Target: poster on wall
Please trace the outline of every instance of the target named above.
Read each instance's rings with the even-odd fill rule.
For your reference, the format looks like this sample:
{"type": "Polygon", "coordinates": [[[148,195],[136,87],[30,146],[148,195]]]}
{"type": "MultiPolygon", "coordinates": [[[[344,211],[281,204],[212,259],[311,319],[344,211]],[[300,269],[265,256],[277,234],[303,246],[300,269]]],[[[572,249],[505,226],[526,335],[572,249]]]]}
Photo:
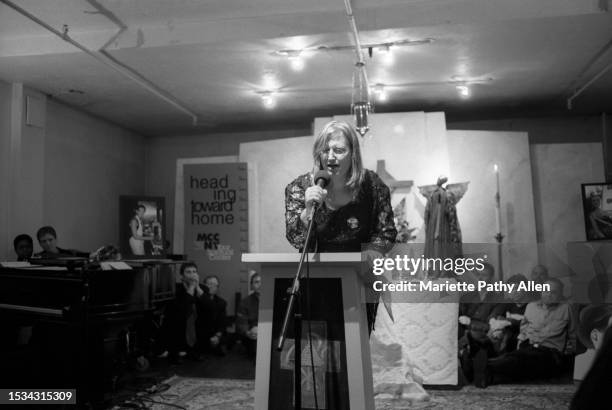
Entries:
{"type": "Polygon", "coordinates": [[[184,169],[184,200],[185,208],[184,251],[189,259],[197,263],[202,282],[207,275],[216,275],[220,281],[219,295],[228,302],[229,310],[232,310],[235,293],[240,291],[247,281],[246,267],[241,263],[241,253],[248,251],[248,224],[247,163],[221,163],[219,164],[185,164],[184,169]]]}
{"type": "Polygon", "coordinates": [[[587,240],[612,240],[612,184],[600,183],[593,183],[589,184],[582,184],[582,195],[586,234],[587,240]]]}
{"type": "Polygon", "coordinates": [[[120,237],[119,244],[121,254],[125,258],[153,258],[165,256],[166,245],[165,226],[165,219],[164,197],[128,196],[120,196],[119,213],[120,211],[119,219],[120,223],[119,230],[120,237]]]}

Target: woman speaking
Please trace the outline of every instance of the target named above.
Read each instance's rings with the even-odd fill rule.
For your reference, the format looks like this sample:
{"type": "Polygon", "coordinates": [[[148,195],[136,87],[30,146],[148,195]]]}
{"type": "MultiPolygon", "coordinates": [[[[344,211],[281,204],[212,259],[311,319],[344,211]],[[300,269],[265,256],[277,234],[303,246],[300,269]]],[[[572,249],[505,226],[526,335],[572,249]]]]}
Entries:
{"type": "MultiPolygon", "coordinates": [[[[340,121],[332,121],[325,126],[315,140],[312,153],[314,162],[313,171],[300,176],[290,183],[285,189],[286,223],[286,237],[295,248],[302,249],[306,246],[310,252],[366,252],[366,258],[370,260],[388,251],[394,243],[397,233],[394,222],[389,189],[375,172],[363,168],[358,138],[355,130],[350,124],[340,121]],[[314,174],[321,169],[327,171],[331,177],[325,189],[313,184],[314,174]],[[313,240],[308,244],[304,244],[309,223],[316,203],[320,205],[314,216],[313,240]]],[[[378,303],[367,303],[368,329],[372,331],[378,303]]]]}

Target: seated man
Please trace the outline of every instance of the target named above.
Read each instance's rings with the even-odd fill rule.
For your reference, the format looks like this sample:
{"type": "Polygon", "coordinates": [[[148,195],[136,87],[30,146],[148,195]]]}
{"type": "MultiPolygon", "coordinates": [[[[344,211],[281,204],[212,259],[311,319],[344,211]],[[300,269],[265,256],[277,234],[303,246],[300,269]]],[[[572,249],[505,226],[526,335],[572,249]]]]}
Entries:
{"type": "MultiPolygon", "coordinates": [[[[546,266],[539,264],[532,269],[531,274],[531,279],[534,283],[539,284],[543,284],[548,280],[549,276],[548,270],[546,266]]],[[[530,293],[531,301],[536,301],[540,300],[541,296],[541,292],[535,291],[530,293]]]]}
{"type": "Polygon", "coordinates": [[[51,259],[61,257],[71,256],[78,257],[82,257],[86,258],[89,257],[89,253],[65,249],[57,247],[57,234],[54,228],[50,226],[43,226],[37,232],[37,238],[43,251],[37,253],[33,256],[40,258],[47,258],[51,259]]]}
{"type": "Polygon", "coordinates": [[[562,356],[574,352],[575,344],[575,326],[570,305],[563,301],[563,283],[555,278],[550,278],[544,283],[550,286],[550,290],[542,292],[541,300],[537,302],[530,302],[527,306],[520,328],[518,349],[514,351],[489,360],[487,365],[488,381],[494,380],[500,376],[513,381],[528,378],[549,377],[559,374],[562,368],[562,356]]]}
{"type": "Polygon", "coordinates": [[[255,273],[250,277],[251,293],[241,301],[239,309],[237,313],[237,330],[247,351],[247,355],[252,358],[255,358],[256,352],[259,299],[261,284],[261,278],[259,274],[255,273]]]}
{"type": "Polygon", "coordinates": [[[17,261],[28,261],[32,257],[33,251],[33,238],[26,234],[21,234],[16,236],[14,240],[14,249],[17,256],[17,261]]]}
{"type": "MultiPolygon", "coordinates": [[[[481,291],[468,292],[461,297],[459,311],[459,358],[463,374],[468,381],[473,381],[477,385],[482,384],[481,378],[483,363],[486,363],[487,358],[495,355],[494,346],[487,336],[489,329],[489,320],[498,303],[503,301],[503,295],[498,292],[481,291]]],[[[477,280],[492,283],[494,275],[494,267],[486,262],[483,269],[477,272],[477,280]]]]}
{"type": "Polygon", "coordinates": [[[162,336],[168,349],[170,360],[176,363],[180,362],[179,351],[186,351],[189,359],[199,360],[200,356],[199,352],[201,343],[198,336],[197,322],[203,310],[202,308],[204,295],[204,291],[199,284],[199,278],[197,267],[194,263],[184,263],[181,267],[180,271],[181,283],[177,285],[175,299],[167,305],[164,322],[162,326],[162,336]]]}
{"type": "Polygon", "coordinates": [[[531,296],[530,292],[517,290],[519,284],[527,282],[527,278],[520,274],[516,274],[507,279],[505,284],[514,284],[514,288],[512,292],[507,292],[503,303],[498,304],[493,311],[489,323],[489,330],[488,337],[492,341],[497,354],[503,354],[515,350],[518,342],[517,338],[520,332],[520,324],[523,319],[527,304],[530,300],[531,296]]]}
{"type": "MultiPolygon", "coordinates": [[[[459,310],[460,338],[471,328],[477,331],[484,327],[485,334],[487,330],[489,319],[494,309],[499,302],[503,300],[503,295],[498,292],[490,292],[486,290],[468,292],[461,297],[459,310]]],[[[477,280],[492,284],[495,270],[492,265],[485,263],[483,269],[477,272],[477,280]]]]}
{"type": "Polygon", "coordinates": [[[202,342],[202,346],[203,350],[221,356],[226,355],[222,348],[226,325],[226,310],[227,302],[217,295],[219,287],[219,279],[214,274],[206,277],[205,281],[204,294],[202,298],[202,313],[198,319],[198,325],[199,337],[202,342]]]}

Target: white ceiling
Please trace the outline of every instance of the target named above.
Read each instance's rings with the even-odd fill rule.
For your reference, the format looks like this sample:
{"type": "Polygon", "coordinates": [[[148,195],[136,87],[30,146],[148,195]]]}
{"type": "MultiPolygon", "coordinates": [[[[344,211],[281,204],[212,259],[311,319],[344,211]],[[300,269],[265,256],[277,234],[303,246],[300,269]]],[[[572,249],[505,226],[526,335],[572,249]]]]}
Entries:
{"type": "MultiPolygon", "coordinates": [[[[12,0],[17,5],[59,31],[66,23],[70,37],[92,50],[102,50],[115,61],[167,92],[198,116],[198,125],[194,127],[190,116],[94,59],[4,4],[0,4],[0,80],[21,82],[64,102],[148,136],[171,135],[226,130],[267,129],[279,127],[307,128],[315,116],[349,113],[351,95],[351,77],[356,54],[350,50],[310,52],[304,59],[304,70],[293,71],[287,58],[273,54],[275,50],[325,46],[333,47],[353,44],[343,0],[12,0]],[[268,89],[265,78],[272,77],[278,90],[275,109],[266,109],[258,92],[268,89]]],[[[434,39],[428,44],[392,48],[393,63],[388,63],[376,48],[366,61],[370,84],[385,83],[389,100],[376,104],[376,111],[444,110],[450,118],[474,118],[515,113],[594,114],[612,110],[612,69],[604,73],[573,101],[572,112],[565,109],[567,97],[612,63],[612,4],[612,0],[355,0],[352,5],[363,45],[405,40],[434,39]],[[455,86],[466,81],[472,91],[469,99],[461,99],[455,86]]]]}

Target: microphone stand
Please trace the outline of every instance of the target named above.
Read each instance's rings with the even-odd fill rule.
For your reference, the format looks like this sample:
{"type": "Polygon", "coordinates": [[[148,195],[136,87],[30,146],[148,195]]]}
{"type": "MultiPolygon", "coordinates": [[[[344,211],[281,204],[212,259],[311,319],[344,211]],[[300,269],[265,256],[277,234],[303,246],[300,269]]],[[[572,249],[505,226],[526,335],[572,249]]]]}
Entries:
{"type": "Polygon", "coordinates": [[[299,296],[300,283],[302,266],[308,249],[314,223],[314,216],[318,208],[318,204],[315,204],[312,214],[312,217],[309,223],[304,247],[302,251],[299,263],[290,293],[290,296],[283,322],[281,333],[277,347],[277,351],[282,351],[286,338],[286,334],[288,329],[290,318],[293,313],[294,326],[294,410],[301,410],[301,345],[302,323],[302,315],[295,306],[296,300],[299,296]]]}

